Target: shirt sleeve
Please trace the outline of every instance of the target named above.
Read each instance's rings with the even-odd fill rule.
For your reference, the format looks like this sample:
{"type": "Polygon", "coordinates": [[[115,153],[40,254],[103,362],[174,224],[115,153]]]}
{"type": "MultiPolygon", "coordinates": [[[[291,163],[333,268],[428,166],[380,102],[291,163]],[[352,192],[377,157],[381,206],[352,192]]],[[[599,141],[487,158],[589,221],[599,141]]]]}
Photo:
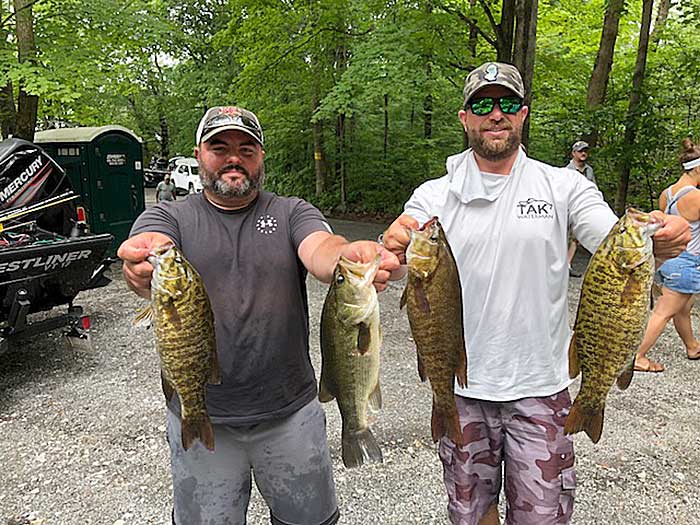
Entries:
{"type": "Polygon", "coordinates": [[[577,240],[593,254],[612,228],[618,219],[604,199],[602,194],[597,188],[595,184],[579,174],[579,176],[572,177],[573,185],[570,195],[569,204],[569,223],[577,240]]]}
{"type": "Polygon", "coordinates": [[[325,231],[333,234],[332,229],[320,211],[315,207],[309,203],[301,199],[291,198],[290,203],[291,208],[290,215],[290,233],[295,250],[298,249],[302,241],[309,235],[318,231],[325,231]]]}
{"type": "Polygon", "coordinates": [[[181,249],[181,239],[179,225],[174,213],[174,202],[166,201],[155,205],[145,210],[135,221],[131,229],[130,237],[140,233],[149,232],[161,233],[171,238],[175,245],[181,249]]]}
{"type": "Polygon", "coordinates": [[[440,185],[441,179],[436,179],[424,183],[415,189],[411,197],[406,203],[404,207],[404,213],[412,217],[422,225],[434,216],[440,216],[440,212],[437,205],[445,199],[440,185]]]}

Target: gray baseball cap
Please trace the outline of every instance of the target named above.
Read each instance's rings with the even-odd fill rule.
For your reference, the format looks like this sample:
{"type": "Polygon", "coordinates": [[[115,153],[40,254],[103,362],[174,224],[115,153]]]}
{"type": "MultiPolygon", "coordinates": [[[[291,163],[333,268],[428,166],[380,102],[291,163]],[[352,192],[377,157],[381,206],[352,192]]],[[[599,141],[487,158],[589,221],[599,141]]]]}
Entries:
{"type": "Polygon", "coordinates": [[[232,106],[221,106],[208,109],[202,118],[198,126],[196,134],[196,144],[198,145],[210,139],[215,135],[223,131],[230,130],[238,130],[248,134],[262,146],[264,146],[264,139],[262,129],[256,115],[252,112],[243,108],[232,106]]]}
{"type": "Polygon", "coordinates": [[[487,62],[470,72],[466,78],[463,92],[465,103],[470,100],[475,93],[484,87],[491,85],[497,85],[502,86],[510,90],[523,99],[525,95],[523,82],[520,73],[516,67],[510,64],[495,62],[487,62]]]}
{"type": "Polygon", "coordinates": [[[584,150],[589,149],[589,144],[582,140],[580,140],[575,142],[572,146],[572,151],[575,152],[583,151],[584,150]]]}

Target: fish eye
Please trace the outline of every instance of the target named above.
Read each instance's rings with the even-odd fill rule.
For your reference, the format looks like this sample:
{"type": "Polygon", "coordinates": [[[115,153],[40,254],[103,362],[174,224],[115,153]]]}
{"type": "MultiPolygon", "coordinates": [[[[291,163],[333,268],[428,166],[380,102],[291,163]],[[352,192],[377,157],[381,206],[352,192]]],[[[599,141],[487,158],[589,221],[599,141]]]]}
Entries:
{"type": "Polygon", "coordinates": [[[431,234],[430,239],[431,241],[436,242],[439,240],[439,235],[436,231],[435,233],[431,234]]]}
{"type": "Polygon", "coordinates": [[[345,277],[341,274],[339,274],[336,279],[336,283],[339,284],[340,284],[344,283],[345,279],[345,277]]]}
{"type": "Polygon", "coordinates": [[[625,233],[627,231],[626,227],[622,226],[619,231],[621,233],[625,233]]]}

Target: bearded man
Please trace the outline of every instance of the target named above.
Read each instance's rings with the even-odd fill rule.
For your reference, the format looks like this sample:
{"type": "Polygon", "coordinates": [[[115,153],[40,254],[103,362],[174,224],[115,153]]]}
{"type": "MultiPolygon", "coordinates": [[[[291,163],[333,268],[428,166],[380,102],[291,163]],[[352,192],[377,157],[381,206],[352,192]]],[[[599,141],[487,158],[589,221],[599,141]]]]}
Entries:
{"type": "MultiPolygon", "coordinates": [[[[468,372],[467,388],[454,385],[464,446],[459,446],[444,436],[439,443],[439,456],[443,465],[450,521],[457,525],[494,525],[499,523],[498,498],[505,477],[506,523],[521,525],[569,524],[573,509],[575,482],[573,439],[562,432],[570,405],[567,349],[570,336],[567,306],[567,228],[570,223],[577,239],[593,253],[617,220],[595,185],[584,177],[572,177],[569,170],[550,166],[529,158],[520,144],[523,124],[529,113],[523,102],[525,93],[520,73],[511,65],[491,62],[474,69],[465,79],[464,104],[459,116],[472,148],[447,159],[447,175],[420,185],[405,206],[405,211],[383,235],[383,244],[404,262],[410,232],[435,215],[440,219],[460,272],[468,372]]],[[[654,236],[655,254],[662,258],[678,255],[690,238],[687,222],[659,213],[664,219],[664,227],[654,236]]],[[[392,280],[403,277],[406,266],[392,273],[392,280]]]]}
{"type": "Polygon", "coordinates": [[[355,261],[370,262],[381,252],[382,262],[374,283],[378,290],[384,289],[391,271],[400,267],[396,257],[371,240],[351,242],[330,232],[329,224],[315,207],[299,198],[283,197],[262,190],[264,171],[263,131],[255,114],[240,107],[217,107],[208,109],[197,128],[195,152],[204,191],[180,201],[160,203],[144,212],[132,227],[132,236],[119,247],[126,282],[137,294],[149,298],[152,267],[146,258],[154,247],[173,242],[202,276],[214,313],[218,360],[222,373],[221,385],[207,385],[206,406],[215,434],[215,451],[209,452],[198,442],[185,451],[181,441],[180,403],[176,395],[168,402],[167,415],[173,486],[173,523],[180,525],[217,525],[245,523],[253,477],[270,510],[271,524],[331,525],[338,521],[339,515],[325,430],[325,415],[318,401],[316,382],[308,349],[309,321],[306,287],[307,272],[329,283],[340,255],[355,261]]]}

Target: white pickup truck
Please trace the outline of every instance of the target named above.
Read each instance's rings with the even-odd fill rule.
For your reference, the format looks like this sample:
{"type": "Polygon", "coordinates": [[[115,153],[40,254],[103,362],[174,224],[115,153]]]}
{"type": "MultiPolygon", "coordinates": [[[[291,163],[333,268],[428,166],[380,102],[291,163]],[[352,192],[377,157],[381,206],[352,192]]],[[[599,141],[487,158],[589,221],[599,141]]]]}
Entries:
{"type": "Polygon", "coordinates": [[[202,191],[202,186],[198,171],[198,164],[196,159],[192,158],[181,158],[176,160],[171,174],[171,178],[176,187],[176,192],[179,194],[198,193],[202,191]]]}

